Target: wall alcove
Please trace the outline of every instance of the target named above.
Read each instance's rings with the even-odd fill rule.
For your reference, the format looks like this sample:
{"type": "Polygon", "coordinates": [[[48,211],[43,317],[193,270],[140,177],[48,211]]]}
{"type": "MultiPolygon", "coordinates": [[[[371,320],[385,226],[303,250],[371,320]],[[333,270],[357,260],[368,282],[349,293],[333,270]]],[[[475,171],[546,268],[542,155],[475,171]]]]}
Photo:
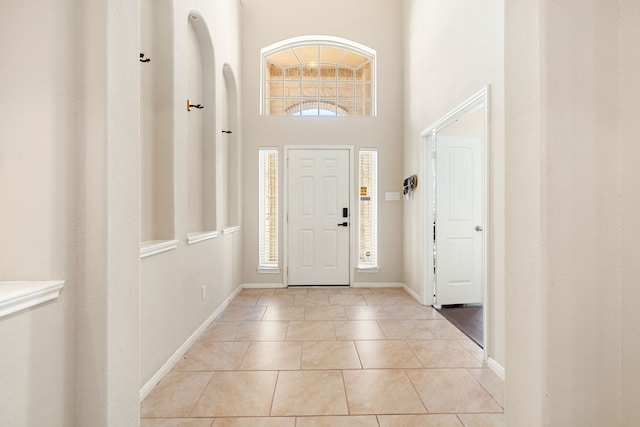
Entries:
{"type": "Polygon", "coordinates": [[[187,132],[186,146],[187,150],[187,240],[190,244],[217,236],[216,209],[216,131],[215,65],[214,50],[209,30],[200,12],[192,10],[188,16],[186,44],[187,132]]]}
{"type": "Polygon", "coordinates": [[[174,248],[178,244],[175,240],[174,145],[174,120],[173,29],[173,9],[171,1],[140,0],[140,43],[141,59],[140,82],[141,102],[140,107],[141,183],[141,256],[146,256],[174,248]],[[144,53],[145,62],[141,57],[144,53]]]}
{"type": "Polygon", "coordinates": [[[224,84],[222,88],[223,92],[223,102],[221,114],[222,129],[221,150],[221,156],[223,160],[221,164],[221,175],[224,179],[222,187],[224,194],[223,200],[225,200],[223,226],[223,233],[227,234],[238,229],[240,221],[240,212],[239,182],[240,178],[239,169],[240,150],[239,143],[238,112],[238,97],[236,80],[232,67],[225,63],[223,69],[224,84]]]}

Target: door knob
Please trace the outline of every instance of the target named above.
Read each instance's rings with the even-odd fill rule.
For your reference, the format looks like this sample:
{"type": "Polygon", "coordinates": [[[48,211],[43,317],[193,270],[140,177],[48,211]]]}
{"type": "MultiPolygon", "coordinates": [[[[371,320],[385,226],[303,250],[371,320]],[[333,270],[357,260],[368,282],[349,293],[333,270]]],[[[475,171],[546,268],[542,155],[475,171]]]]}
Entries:
{"type": "Polygon", "coordinates": [[[337,224],[339,226],[346,227],[348,226],[348,222],[345,222],[337,224]]]}
{"type": "Polygon", "coordinates": [[[475,231],[483,231],[483,230],[482,226],[479,226],[479,225],[475,227],[475,231]]]}

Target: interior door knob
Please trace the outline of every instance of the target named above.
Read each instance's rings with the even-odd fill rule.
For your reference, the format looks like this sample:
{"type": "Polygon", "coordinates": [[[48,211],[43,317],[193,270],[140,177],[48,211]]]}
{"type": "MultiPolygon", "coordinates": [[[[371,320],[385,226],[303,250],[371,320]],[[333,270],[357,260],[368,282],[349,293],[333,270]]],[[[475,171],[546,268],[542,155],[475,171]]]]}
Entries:
{"type": "Polygon", "coordinates": [[[483,231],[483,230],[482,226],[479,226],[479,225],[475,227],[475,231],[483,231]]]}

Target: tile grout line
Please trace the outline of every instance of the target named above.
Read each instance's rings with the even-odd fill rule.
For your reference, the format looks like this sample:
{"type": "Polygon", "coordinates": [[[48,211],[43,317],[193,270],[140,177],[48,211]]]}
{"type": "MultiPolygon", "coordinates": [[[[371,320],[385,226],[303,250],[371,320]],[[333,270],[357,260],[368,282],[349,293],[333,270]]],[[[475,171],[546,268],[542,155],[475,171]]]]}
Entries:
{"type": "Polygon", "coordinates": [[[276,382],[275,380],[271,398],[271,404],[269,410],[269,417],[272,417],[273,407],[273,406],[275,402],[275,395],[277,388],[281,371],[279,369],[277,372],[276,378],[276,382]]]}
{"type": "MultiPolygon", "coordinates": [[[[206,390],[212,382],[215,375],[216,371],[208,371],[206,372],[211,372],[211,376],[207,384],[202,390],[202,391],[191,408],[190,409],[187,418],[196,418],[191,416],[193,412],[202,398],[206,390]]],[[[213,421],[212,424],[213,426],[213,421]]]]}
{"type": "MultiPolygon", "coordinates": [[[[503,413],[504,411],[504,406],[499,403],[491,392],[473,375],[469,372],[469,369],[477,369],[479,368],[463,368],[480,386],[499,407],[503,409],[503,413]]],[[[485,368],[481,368],[479,369],[484,369],[485,368]]]]}
{"type": "Polygon", "coordinates": [[[406,368],[402,370],[408,379],[414,391],[420,400],[427,414],[431,414],[428,407],[426,403],[419,392],[418,391],[414,382],[411,377],[407,372],[406,368]]]}
{"type": "Polygon", "coordinates": [[[349,403],[349,399],[346,387],[346,382],[344,376],[344,370],[340,370],[342,379],[343,386],[343,390],[345,395],[345,402],[347,406],[347,416],[351,416],[351,408],[349,403]]]}

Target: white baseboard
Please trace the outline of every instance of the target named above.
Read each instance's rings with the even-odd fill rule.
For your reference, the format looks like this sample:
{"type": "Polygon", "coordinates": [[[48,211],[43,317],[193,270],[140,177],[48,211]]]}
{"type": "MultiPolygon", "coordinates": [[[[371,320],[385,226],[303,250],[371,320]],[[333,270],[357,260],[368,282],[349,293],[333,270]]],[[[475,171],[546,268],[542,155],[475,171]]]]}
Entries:
{"type": "Polygon", "coordinates": [[[418,294],[411,288],[405,284],[402,284],[403,289],[419,303],[424,306],[424,301],[423,303],[422,299],[419,294],[418,294]]]}
{"type": "Polygon", "coordinates": [[[242,290],[243,289],[264,289],[279,288],[283,288],[285,287],[283,283],[247,283],[241,285],[242,290]]]}
{"type": "Polygon", "coordinates": [[[140,390],[140,402],[142,402],[167,373],[168,374],[171,370],[207,328],[222,312],[229,304],[232,299],[242,290],[242,286],[240,286],[226,298],[222,304],[211,314],[176,351],[140,390]]]}
{"type": "Polygon", "coordinates": [[[351,284],[351,287],[356,288],[400,288],[404,286],[403,283],[387,282],[355,282],[351,284]]]}
{"type": "Polygon", "coordinates": [[[506,373],[504,367],[503,367],[497,362],[493,359],[489,357],[487,360],[487,364],[490,369],[499,377],[500,377],[504,382],[506,373]]]}
{"type": "MultiPolygon", "coordinates": [[[[412,290],[403,283],[389,282],[355,282],[351,284],[351,287],[356,288],[404,288],[410,295],[419,300],[419,296],[412,290]]],[[[268,289],[273,288],[277,289],[287,287],[282,283],[248,283],[240,285],[242,289],[268,289]]]]}

